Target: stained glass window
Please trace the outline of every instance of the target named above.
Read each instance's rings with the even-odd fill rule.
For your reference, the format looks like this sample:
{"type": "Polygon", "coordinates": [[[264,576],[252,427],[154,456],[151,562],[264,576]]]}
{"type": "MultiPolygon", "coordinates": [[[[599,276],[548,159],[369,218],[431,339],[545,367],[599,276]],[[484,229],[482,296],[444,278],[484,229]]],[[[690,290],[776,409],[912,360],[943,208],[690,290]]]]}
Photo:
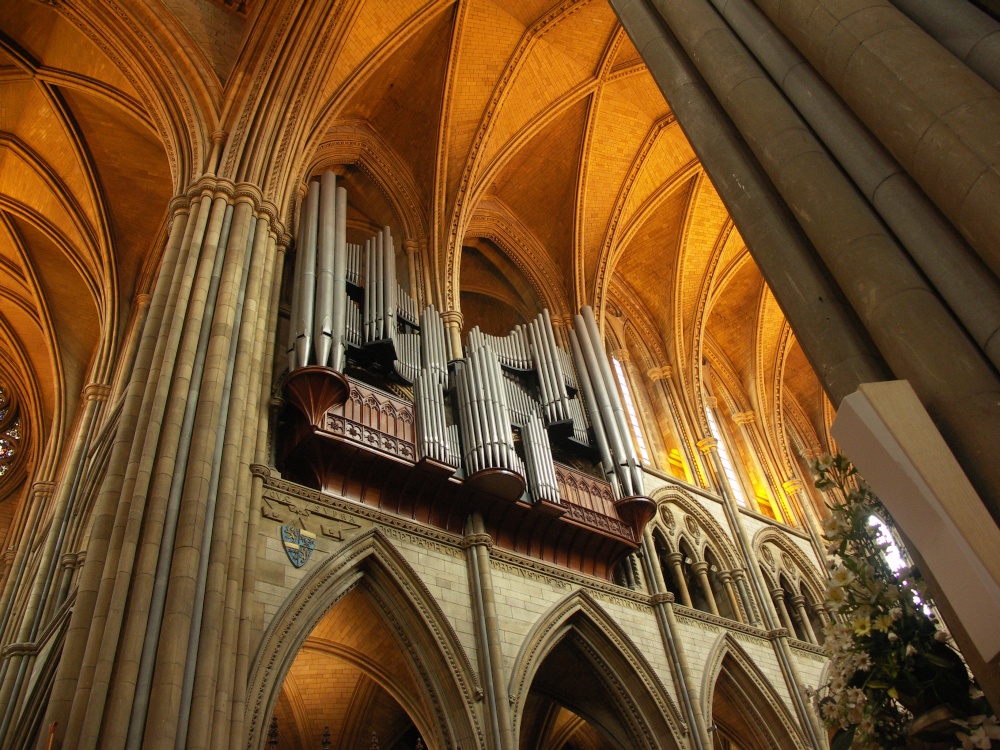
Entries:
{"type": "Polygon", "coordinates": [[[14,464],[20,450],[21,432],[21,422],[16,403],[7,388],[0,386],[0,477],[5,476],[14,464]]]}

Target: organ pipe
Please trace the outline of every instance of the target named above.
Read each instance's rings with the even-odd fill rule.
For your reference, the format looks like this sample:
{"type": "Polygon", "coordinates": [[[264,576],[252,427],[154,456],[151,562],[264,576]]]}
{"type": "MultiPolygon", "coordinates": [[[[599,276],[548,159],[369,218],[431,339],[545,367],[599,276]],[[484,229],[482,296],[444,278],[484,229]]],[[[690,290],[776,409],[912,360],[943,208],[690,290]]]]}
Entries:
{"type": "Polygon", "coordinates": [[[347,190],[337,186],[335,200],[335,225],[332,306],[333,348],[330,366],[337,371],[343,370],[347,344],[346,319],[347,313],[347,292],[348,252],[346,238],[347,190]]]}
{"type": "Polygon", "coordinates": [[[315,365],[324,366],[328,364],[334,343],[334,281],[336,217],[336,176],[328,171],[322,175],[319,188],[319,206],[316,263],[315,318],[313,322],[313,334],[315,345],[315,365]]]}
{"type": "Polygon", "coordinates": [[[476,327],[469,333],[465,357],[449,364],[449,338],[441,316],[431,304],[418,311],[415,299],[399,285],[396,273],[394,239],[387,225],[360,244],[346,242],[347,193],[330,171],[310,183],[300,214],[287,351],[291,370],[314,364],[344,371],[350,348],[371,348],[371,356],[413,387],[415,443],[419,457],[464,470],[466,477],[491,468],[511,471],[526,478],[529,496],[535,501],[560,502],[548,426],[569,422],[575,442],[589,445],[588,423],[592,426],[603,473],[625,496],[642,493],[642,474],[616,385],[590,308],[583,308],[567,331],[571,354],[560,348],[548,309],[501,337],[488,334],[476,327]],[[515,449],[514,430],[520,430],[523,458],[515,449]]]}
{"type": "Polygon", "coordinates": [[[302,265],[299,283],[298,309],[295,318],[295,351],[296,367],[303,367],[309,364],[314,314],[316,269],[317,228],[320,184],[314,180],[309,186],[303,220],[303,243],[299,250],[302,254],[302,265]]]}

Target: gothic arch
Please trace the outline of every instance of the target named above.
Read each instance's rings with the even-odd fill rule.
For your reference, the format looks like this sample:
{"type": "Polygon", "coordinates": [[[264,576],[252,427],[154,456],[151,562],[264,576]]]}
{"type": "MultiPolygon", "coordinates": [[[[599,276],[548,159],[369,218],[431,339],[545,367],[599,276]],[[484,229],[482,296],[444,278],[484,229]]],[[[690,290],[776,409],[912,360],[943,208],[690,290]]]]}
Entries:
{"type": "MultiPolygon", "coordinates": [[[[807,744],[792,716],[779,696],[749,655],[740,645],[731,633],[722,633],[717,639],[709,652],[702,680],[701,699],[703,715],[711,718],[711,725],[716,725],[717,720],[713,709],[715,694],[721,677],[725,680],[727,689],[738,691],[741,699],[734,707],[744,719],[744,726],[757,730],[755,737],[741,737],[740,747],[749,750],[763,750],[771,748],[793,749],[806,748],[807,744]]],[[[729,700],[734,704],[738,701],[729,700]]]]}
{"type": "Polygon", "coordinates": [[[317,173],[337,165],[355,165],[372,180],[388,201],[399,220],[406,240],[420,241],[428,236],[423,206],[426,201],[422,197],[408,166],[368,124],[344,123],[331,129],[319,145],[313,158],[305,167],[302,174],[303,181],[310,174],[317,173]]]}
{"type": "Polygon", "coordinates": [[[569,595],[551,609],[530,631],[524,642],[512,668],[509,691],[514,732],[517,737],[528,693],[545,659],[562,643],[571,643],[585,653],[591,666],[599,675],[616,707],[624,716],[630,736],[630,747],[639,748],[682,747],[686,727],[660,678],[629,636],[586,591],[580,590],[569,595]]]}
{"type": "Polygon", "coordinates": [[[303,643],[319,622],[342,598],[359,585],[366,586],[384,613],[387,625],[394,631],[400,646],[408,655],[415,682],[422,688],[433,712],[431,745],[443,748],[483,745],[482,729],[473,705],[481,690],[471,664],[446,616],[417,574],[383,534],[376,529],[361,535],[321,564],[296,587],[265,631],[250,673],[247,712],[247,739],[245,747],[251,750],[261,747],[267,734],[264,723],[273,710],[284,679],[303,643]]]}
{"type": "Polygon", "coordinates": [[[806,557],[804,553],[774,528],[764,527],[756,533],[751,543],[756,559],[761,560],[762,547],[766,543],[772,544],[781,551],[783,560],[776,560],[775,572],[773,579],[776,584],[779,580],[779,576],[782,571],[794,575],[796,581],[804,583],[811,597],[814,602],[823,602],[825,598],[825,585],[818,575],[816,565],[806,557]],[[786,556],[792,565],[784,560],[786,556]]]}
{"type": "MultiPolygon", "coordinates": [[[[688,493],[678,488],[666,486],[654,490],[651,494],[652,499],[659,505],[665,502],[673,504],[680,508],[685,514],[695,519],[699,527],[705,534],[705,541],[697,543],[697,548],[700,552],[706,543],[710,544],[712,549],[722,562],[732,569],[741,567],[738,556],[725,532],[714,518],[705,511],[688,493]]],[[[672,540],[675,547],[677,534],[672,532],[668,536],[668,540],[672,540]]],[[[677,528],[681,529],[681,524],[677,523],[677,528]]],[[[689,544],[693,542],[688,535],[689,544]]]]}

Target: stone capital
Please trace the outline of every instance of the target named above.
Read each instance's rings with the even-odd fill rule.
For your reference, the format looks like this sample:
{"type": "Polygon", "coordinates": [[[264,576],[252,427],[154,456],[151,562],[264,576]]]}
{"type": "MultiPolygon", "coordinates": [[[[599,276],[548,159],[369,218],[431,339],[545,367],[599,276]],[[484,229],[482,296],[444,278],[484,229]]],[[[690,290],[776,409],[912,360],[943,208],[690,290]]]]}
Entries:
{"type": "Polygon", "coordinates": [[[669,552],[666,557],[667,560],[670,565],[680,565],[683,563],[684,557],[683,553],[679,552],[669,552]]]}
{"type": "Polygon", "coordinates": [[[51,496],[55,488],[55,483],[47,481],[40,481],[32,484],[31,489],[31,496],[38,498],[43,498],[47,496],[51,496]]]}
{"type": "Polygon", "coordinates": [[[799,594],[793,596],[791,600],[793,605],[798,608],[799,607],[805,607],[805,599],[804,595],[799,594]]]}
{"type": "Polygon", "coordinates": [[[139,308],[147,308],[151,303],[151,295],[146,293],[141,293],[136,295],[134,301],[135,305],[139,308]]]}
{"type": "Polygon", "coordinates": [[[462,538],[460,545],[463,549],[468,549],[473,546],[477,546],[481,545],[486,547],[487,549],[491,549],[493,545],[493,539],[488,533],[479,533],[468,535],[462,538]]]}
{"type": "Polygon", "coordinates": [[[788,495],[792,495],[803,490],[803,484],[801,480],[797,479],[790,479],[783,482],[782,486],[784,490],[788,495]]]}
{"type": "Polygon", "coordinates": [[[709,566],[708,562],[702,560],[700,561],[696,561],[691,565],[692,571],[699,575],[703,573],[707,574],[709,566]]]}
{"type": "Polygon", "coordinates": [[[732,572],[728,571],[720,571],[718,574],[719,579],[724,583],[728,583],[732,581],[733,577],[732,572]]]}
{"type": "Polygon", "coordinates": [[[733,415],[733,420],[736,425],[743,427],[752,424],[755,420],[755,413],[751,410],[740,412],[733,415]]]}
{"type": "Polygon", "coordinates": [[[250,469],[252,476],[261,478],[262,479],[266,479],[270,477],[271,473],[270,468],[264,465],[258,464],[250,464],[250,469]]]}
{"type": "Polygon", "coordinates": [[[662,604],[671,604],[675,602],[675,595],[669,592],[653,594],[650,599],[651,604],[655,606],[662,604]]]}
{"type": "Polygon", "coordinates": [[[612,351],[612,356],[620,362],[626,363],[630,361],[630,356],[628,350],[624,348],[620,348],[612,351]]]}
{"type": "Polygon", "coordinates": [[[717,450],[718,444],[718,440],[713,437],[708,437],[700,440],[696,443],[697,448],[703,453],[706,454],[717,450]]]}
{"type": "Polygon", "coordinates": [[[440,317],[446,326],[452,326],[461,329],[464,322],[464,317],[460,311],[451,310],[440,313],[440,317]]]}
{"type": "Polygon", "coordinates": [[[654,367],[647,370],[646,374],[649,379],[655,382],[655,381],[666,380],[672,376],[672,368],[669,364],[661,367],[654,367]]]}
{"type": "Polygon", "coordinates": [[[404,252],[408,255],[413,255],[419,251],[419,244],[416,240],[410,239],[403,239],[402,245],[404,252]]]}
{"type": "Polygon", "coordinates": [[[718,401],[717,397],[713,396],[706,396],[704,400],[705,406],[712,409],[716,409],[718,406],[718,401]]]}
{"type": "Polygon", "coordinates": [[[83,395],[87,400],[104,401],[110,396],[110,386],[103,384],[92,383],[87,385],[83,390],[83,395]]]}

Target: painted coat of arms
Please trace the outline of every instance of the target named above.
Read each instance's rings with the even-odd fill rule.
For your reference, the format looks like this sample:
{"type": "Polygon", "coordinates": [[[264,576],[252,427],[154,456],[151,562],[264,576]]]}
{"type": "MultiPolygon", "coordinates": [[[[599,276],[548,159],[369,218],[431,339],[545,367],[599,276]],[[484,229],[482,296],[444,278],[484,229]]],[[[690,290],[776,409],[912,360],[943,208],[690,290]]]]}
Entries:
{"type": "Polygon", "coordinates": [[[312,532],[283,524],[281,528],[281,538],[287,555],[294,568],[300,568],[306,563],[315,547],[316,537],[312,532]]]}

